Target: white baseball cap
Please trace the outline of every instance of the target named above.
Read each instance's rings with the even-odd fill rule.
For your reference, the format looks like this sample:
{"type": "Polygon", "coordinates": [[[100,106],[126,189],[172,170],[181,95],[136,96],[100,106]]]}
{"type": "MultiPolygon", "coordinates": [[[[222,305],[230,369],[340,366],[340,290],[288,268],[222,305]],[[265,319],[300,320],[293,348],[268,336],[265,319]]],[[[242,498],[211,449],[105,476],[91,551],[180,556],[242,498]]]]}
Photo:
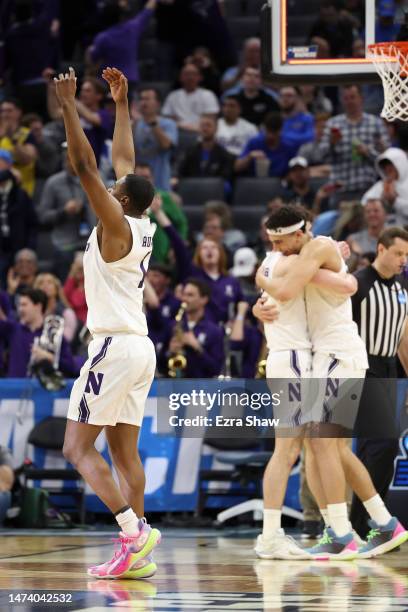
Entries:
{"type": "Polygon", "coordinates": [[[253,249],[247,247],[244,247],[237,249],[234,255],[234,265],[230,272],[234,277],[245,277],[250,276],[254,273],[258,260],[256,254],[253,249]]]}
{"type": "Polygon", "coordinates": [[[303,167],[304,168],[308,168],[309,164],[306,158],[302,156],[296,156],[289,161],[289,168],[291,169],[297,166],[303,167]]]}

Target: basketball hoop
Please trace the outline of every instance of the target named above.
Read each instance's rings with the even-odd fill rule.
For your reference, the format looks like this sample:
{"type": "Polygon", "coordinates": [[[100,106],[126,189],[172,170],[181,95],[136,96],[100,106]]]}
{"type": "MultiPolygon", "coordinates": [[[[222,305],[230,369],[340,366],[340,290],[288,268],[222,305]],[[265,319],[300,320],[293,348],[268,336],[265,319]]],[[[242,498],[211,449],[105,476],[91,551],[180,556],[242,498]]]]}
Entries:
{"type": "Polygon", "coordinates": [[[388,43],[382,43],[372,44],[368,46],[367,57],[373,62],[378,73],[382,80],[384,91],[384,105],[381,116],[389,121],[393,121],[397,119],[404,121],[408,121],[408,42],[390,42],[388,43]]]}

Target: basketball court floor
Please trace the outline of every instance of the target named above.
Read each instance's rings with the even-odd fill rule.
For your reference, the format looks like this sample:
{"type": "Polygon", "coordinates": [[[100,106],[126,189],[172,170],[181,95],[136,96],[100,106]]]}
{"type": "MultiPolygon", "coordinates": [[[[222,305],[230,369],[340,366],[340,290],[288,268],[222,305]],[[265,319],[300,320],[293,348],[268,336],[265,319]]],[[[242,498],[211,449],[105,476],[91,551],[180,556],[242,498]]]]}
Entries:
{"type": "Polygon", "coordinates": [[[87,576],[86,567],[107,560],[112,548],[110,538],[117,534],[93,534],[76,532],[68,535],[37,531],[0,532],[0,612],[15,610],[85,610],[97,612],[116,609],[131,609],[145,611],[225,612],[230,611],[250,612],[256,610],[267,612],[344,612],[348,611],[385,612],[403,612],[408,610],[408,546],[397,552],[373,560],[348,562],[268,561],[255,559],[252,550],[256,530],[238,531],[230,530],[221,531],[164,530],[162,543],[155,554],[158,570],[157,574],[149,580],[95,580],[87,576]]]}

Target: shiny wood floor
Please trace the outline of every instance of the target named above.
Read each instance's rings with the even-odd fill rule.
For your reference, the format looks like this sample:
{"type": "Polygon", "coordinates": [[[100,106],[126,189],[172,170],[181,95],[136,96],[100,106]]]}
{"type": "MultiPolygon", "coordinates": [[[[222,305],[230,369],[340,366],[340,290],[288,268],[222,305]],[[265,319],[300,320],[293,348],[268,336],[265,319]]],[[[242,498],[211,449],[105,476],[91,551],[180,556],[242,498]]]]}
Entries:
{"type": "Polygon", "coordinates": [[[165,532],[162,543],[155,554],[158,571],[155,577],[144,581],[95,581],[86,575],[87,566],[108,560],[112,547],[109,537],[81,535],[69,537],[56,535],[21,536],[17,531],[15,535],[0,535],[0,611],[19,610],[17,593],[32,594],[33,602],[24,604],[24,610],[92,610],[133,609],[159,612],[180,610],[217,612],[262,610],[266,612],[345,612],[349,610],[371,612],[408,612],[408,544],[401,551],[368,561],[342,562],[293,562],[256,560],[252,552],[253,540],[230,537],[182,537],[165,532]],[[70,595],[69,601],[42,606],[34,600],[52,594],[70,595]]]}

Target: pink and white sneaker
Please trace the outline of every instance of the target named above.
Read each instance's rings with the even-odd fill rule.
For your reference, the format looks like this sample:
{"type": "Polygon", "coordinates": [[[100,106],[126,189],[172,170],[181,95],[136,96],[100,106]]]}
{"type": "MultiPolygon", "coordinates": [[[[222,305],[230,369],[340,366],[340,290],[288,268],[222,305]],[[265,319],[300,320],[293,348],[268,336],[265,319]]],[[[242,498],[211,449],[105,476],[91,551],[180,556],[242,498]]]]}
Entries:
{"type": "Polygon", "coordinates": [[[161,535],[159,529],[151,528],[146,522],[144,518],[139,521],[139,533],[134,536],[128,536],[121,531],[119,537],[113,541],[120,543],[120,548],[116,550],[111,560],[102,564],[88,568],[88,575],[97,578],[105,579],[116,578],[146,578],[152,576],[157,569],[155,564],[149,556],[150,552],[161,542],[161,535]]]}

